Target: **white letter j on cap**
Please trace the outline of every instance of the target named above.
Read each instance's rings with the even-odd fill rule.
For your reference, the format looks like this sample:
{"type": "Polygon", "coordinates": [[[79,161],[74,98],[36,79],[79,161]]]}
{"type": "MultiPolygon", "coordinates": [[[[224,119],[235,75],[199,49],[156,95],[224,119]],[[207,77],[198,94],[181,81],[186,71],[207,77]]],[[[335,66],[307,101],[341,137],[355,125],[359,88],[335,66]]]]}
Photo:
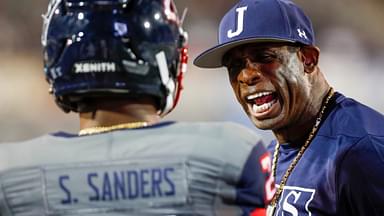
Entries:
{"type": "Polygon", "coordinates": [[[246,9],[247,11],[247,6],[244,7],[241,7],[236,9],[237,15],[237,28],[235,32],[234,33],[232,29],[230,30],[228,30],[227,35],[228,38],[231,38],[240,35],[242,33],[244,25],[244,16],[246,9]]]}

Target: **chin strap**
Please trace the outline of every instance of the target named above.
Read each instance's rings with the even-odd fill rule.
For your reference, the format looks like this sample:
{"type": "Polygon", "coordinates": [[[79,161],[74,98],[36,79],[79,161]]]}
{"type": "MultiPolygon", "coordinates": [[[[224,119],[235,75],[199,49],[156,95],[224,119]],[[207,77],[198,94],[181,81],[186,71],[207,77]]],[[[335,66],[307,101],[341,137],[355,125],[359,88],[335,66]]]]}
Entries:
{"type": "Polygon", "coordinates": [[[172,107],[173,101],[173,97],[175,90],[176,86],[175,82],[171,79],[170,78],[169,74],[169,70],[166,58],[165,53],[166,52],[162,51],[156,54],[156,61],[157,61],[160,74],[160,77],[163,84],[166,88],[166,100],[164,108],[161,110],[161,114],[169,112],[169,111],[172,107]]]}
{"type": "Polygon", "coordinates": [[[164,107],[159,114],[163,116],[167,114],[174,109],[178,102],[180,97],[183,86],[182,81],[183,83],[184,74],[187,70],[188,54],[188,49],[186,46],[181,49],[180,56],[180,62],[176,79],[176,84],[173,79],[170,78],[169,70],[166,59],[165,53],[162,51],[156,54],[156,58],[158,65],[161,79],[163,84],[167,90],[166,102],[164,107]]]}

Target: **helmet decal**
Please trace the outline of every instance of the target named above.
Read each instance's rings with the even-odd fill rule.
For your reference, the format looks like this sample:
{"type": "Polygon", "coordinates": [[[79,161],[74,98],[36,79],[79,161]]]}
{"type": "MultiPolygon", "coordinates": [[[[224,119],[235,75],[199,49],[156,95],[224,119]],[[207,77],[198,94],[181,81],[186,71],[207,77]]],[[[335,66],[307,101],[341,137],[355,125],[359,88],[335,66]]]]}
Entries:
{"type": "Polygon", "coordinates": [[[105,72],[115,72],[116,70],[116,63],[112,62],[78,62],[74,64],[74,73],[80,73],[105,72]]]}
{"type": "Polygon", "coordinates": [[[114,28],[117,34],[117,35],[122,36],[127,34],[128,30],[127,24],[119,22],[115,22],[114,24],[114,28]]]}

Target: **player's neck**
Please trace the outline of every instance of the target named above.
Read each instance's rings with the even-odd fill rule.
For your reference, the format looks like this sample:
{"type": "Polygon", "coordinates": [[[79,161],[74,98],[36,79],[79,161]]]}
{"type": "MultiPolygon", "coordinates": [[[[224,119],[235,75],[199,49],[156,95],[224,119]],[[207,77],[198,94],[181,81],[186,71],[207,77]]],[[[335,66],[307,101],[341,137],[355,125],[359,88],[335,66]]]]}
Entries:
{"type": "Polygon", "coordinates": [[[157,112],[156,108],[150,104],[130,104],[120,105],[116,107],[107,107],[93,111],[95,112],[81,113],[79,114],[80,118],[80,129],[102,126],[110,126],[127,123],[140,122],[146,122],[149,124],[153,124],[158,123],[161,119],[157,112]]]}

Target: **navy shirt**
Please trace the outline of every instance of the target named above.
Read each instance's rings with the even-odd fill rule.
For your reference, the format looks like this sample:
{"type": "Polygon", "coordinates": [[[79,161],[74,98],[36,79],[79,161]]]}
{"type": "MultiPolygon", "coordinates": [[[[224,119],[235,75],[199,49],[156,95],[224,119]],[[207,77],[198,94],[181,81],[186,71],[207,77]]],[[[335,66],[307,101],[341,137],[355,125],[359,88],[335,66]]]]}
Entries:
{"type": "MultiPolygon", "coordinates": [[[[384,116],[370,108],[340,94],[336,93],[330,104],[326,117],[311,143],[289,177],[277,205],[276,215],[298,215],[302,216],[309,215],[334,215],[363,216],[384,215],[384,116]]],[[[276,173],[276,181],[277,187],[288,167],[298,152],[300,147],[294,147],[286,142],[280,148],[276,173]]],[[[276,141],[269,146],[269,151],[274,152],[276,141]]]]}

